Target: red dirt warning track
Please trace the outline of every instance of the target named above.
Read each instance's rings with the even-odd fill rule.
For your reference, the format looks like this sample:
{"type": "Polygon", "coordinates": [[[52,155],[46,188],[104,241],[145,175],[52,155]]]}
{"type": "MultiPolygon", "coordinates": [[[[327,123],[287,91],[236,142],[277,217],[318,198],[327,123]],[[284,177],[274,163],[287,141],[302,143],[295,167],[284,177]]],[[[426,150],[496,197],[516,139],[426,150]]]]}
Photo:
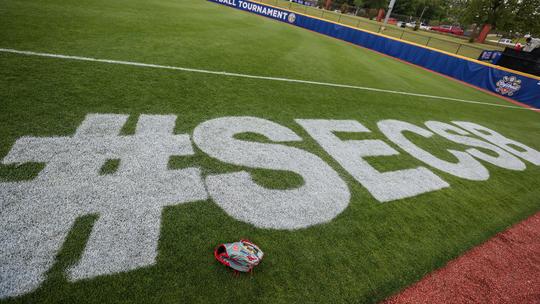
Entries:
{"type": "Polygon", "coordinates": [[[451,261],[444,267],[430,274],[417,283],[409,287],[398,294],[386,300],[383,304],[426,303],[540,303],[540,211],[526,220],[497,235],[483,244],[474,248],[455,260],[451,261]]]}

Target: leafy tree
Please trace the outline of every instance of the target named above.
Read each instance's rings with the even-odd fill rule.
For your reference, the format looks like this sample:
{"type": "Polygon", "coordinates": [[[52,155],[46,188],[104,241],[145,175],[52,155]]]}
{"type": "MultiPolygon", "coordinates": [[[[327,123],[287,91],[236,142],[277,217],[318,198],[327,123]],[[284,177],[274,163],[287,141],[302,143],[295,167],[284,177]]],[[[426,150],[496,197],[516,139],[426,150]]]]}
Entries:
{"type": "Polygon", "coordinates": [[[367,0],[365,1],[365,5],[368,9],[369,7],[368,14],[369,19],[373,19],[377,14],[380,9],[385,9],[388,5],[389,0],[367,0]]]}
{"type": "Polygon", "coordinates": [[[526,33],[536,34],[540,34],[540,0],[466,0],[461,3],[462,21],[466,23],[474,23],[480,25],[489,24],[495,29],[522,35],[526,33]]]}
{"type": "Polygon", "coordinates": [[[518,3],[515,12],[515,18],[513,26],[513,30],[524,34],[530,33],[536,37],[540,37],[540,0],[523,0],[518,3]]]}
{"type": "Polygon", "coordinates": [[[355,8],[356,6],[356,10],[355,15],[358,15],[360,9],[363,8],[364,4],[364,0],[355,0],[353,1],[355,8]]]}
{"type": "Polygon", "coordinates": [[[387,7],[389,2],[388,0],[366,0],[365,3],[368,8],[375,9],[383,9],[387,7]]]}
{"type": "Polygon", "coordinates": [[[393,12],[397,14],[403,15],[407,15],[411,16],[415,14],[417,3],[417,1],[413,0],[397,0],[394,6],[393,12]]]}
{"type": "Polygon", "coordinates": [[[340,9],[341,13],[348,13],[349,9],[349,5],[345,2],[341,5],[340,9]]]}
{"type": "Polygon", "coordinates": [[[445,0],[447,1],[442,1],[440,9],[441,9],[441,13],[438,18],[440,23],[453,24],[459,23],[463,24],[464,23],[468,24],[468,22],[464,22],[463,17],[465,11],[467,11],[467,6],[470,0],[445,0]]]}
{"type": "Polygon", "coordinates": [[[518,4],[518,0],[471,0],[464,3],[468,6],[463,11],[463,21],[468,23],[485,24],[490,24],[493,28],[506,29],[513,24],[514,14],[513,14],[518,4]]]}
{"type": "MultiPolygon", "coordinates": [[[[395,5],[393,12],[399,15],[404,15],[413,17],[419,17],[424,12],[422,20],[428,20],[438,18],[442,18],[446,16],[446,12],[444,8],[444,4],[448,1],[434,0],[398,0],[395,5]]],[[[417,18],[410,18],[415,19],[417,18]]]]}
{"type": "Polygon", "coordinates": [[[443,5],[445,1],[439,0],[424,0],[418,2],[415,13],[416,16],[420,16],[421,12],[426,8],[423,17],[424,20],[428,20],[433,19],[440,18],[445,16],[445,11],[443,5]]]}

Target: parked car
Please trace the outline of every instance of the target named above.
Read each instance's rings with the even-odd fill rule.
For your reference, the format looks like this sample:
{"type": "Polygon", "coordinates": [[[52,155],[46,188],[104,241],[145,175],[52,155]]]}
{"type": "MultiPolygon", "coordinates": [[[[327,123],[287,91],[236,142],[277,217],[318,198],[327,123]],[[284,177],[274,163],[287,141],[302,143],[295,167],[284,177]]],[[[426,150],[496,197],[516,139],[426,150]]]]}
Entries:
{"type": "Polygon", "coordinates": [[[396,18],[389,18],[388,20],[388,24],[398,25],[397,24],[398,22],[396,18]]]}
{"type": "MultiPolygon", "coordinates": [[[[430,27],[426,24],[422,22],[421,24],[420,22],[419,28],[423,30],[428,30],[432,28],[430,27]]],[[[405,24],[406,27],[415,28],[416,26],[416,21],[412,21],[414,22],[409,22],[405,24]]]]}
{"type": "Polygon", "coordinates": [[[453,34],[456,35],[463,35],[464,33],[463,29],[462,29],[458,26],[440,25],[442,26],[439,26],[431,27],[431,30],[440,32],[453,34]]]}
{"type": "Polygon", "coordinates": [[[510,47],[515,47],[516,44],[512,42],[512,39],[506,38],[501,38],[497,43],[500,45],[502,45],[510,47]]]}

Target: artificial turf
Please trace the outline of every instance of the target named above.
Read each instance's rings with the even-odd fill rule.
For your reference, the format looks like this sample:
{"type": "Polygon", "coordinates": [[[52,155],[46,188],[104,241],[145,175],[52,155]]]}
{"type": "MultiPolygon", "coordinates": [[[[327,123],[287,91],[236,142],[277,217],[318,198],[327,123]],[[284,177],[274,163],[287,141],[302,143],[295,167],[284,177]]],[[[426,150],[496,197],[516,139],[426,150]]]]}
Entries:
{"type": "MultiPolygon", "coordinates": [[[[377,120],[398,119],[421,126],[427,120],[451,121],[462,120],[478,123],[540,150],[540,114],[534,111],[351,89],[165,70],[0,53],[0,157],[5,155],[20,136],[53,136],[73,134],[87,113],[123,113],[131,115],[123,132],[132,135],[139,114],[173,114],[178,116],[175,132],[190,134],[198,124],[209,119],[226,116],[253,116],[271,120],[291,129],[304,139],[300,142],[286,143],[318,155],[340,174],[352,192],[348,208],[329,223],[293,231],[259,229],[230,217],[211,200],[169,207],[163,211],[158,257],[155,265],[133,271],[74,282],[66,280],[64,269],[78,261],[94,223],[99,215],[87,215],[77,221],[41,287],[32,293],[1,302],[82,303],[123,302],[127,303],[230,302],[244,303],[377,302],[407,286],[498,232],[540,210],[540,168],[528,162],[526,171],[510,171],[482,162],[490,172],[490,179],[482,182],[467,181],[434,169],[430,169],[450,184],[449,188],[406,199],[384,203],[378,202],[314,141],[293,119],[299,118],[354,119],[365,125],[372,133],[339,135],[345,139],[383,139],[401,153],[396,156],[370,158],[368,162],[381,171],[391,171],[425,165],[389,142],[376,127],[377,120]],[[233,277],[230,271],[215,262],[212,252],[215,245],[248,237],[265,251],[266,257],[253,276],[233,277]]],[[[29,1],[1,0],[0,5],[0,48],[5,48],[139,62],[347,84],[473,100],[496,104],[509,104],[503,100],[429,72],[354,46],[304,30],[201,0],[180,1],[166,0],[86,0],[74,2],[55,0],[29,1]]],[[[170,168],[200,167],[205,175],[242,170],[250,172],[258,183],[269,188],[283,189],[297,187],[303,181],[294,173],[240,167],[220,162],[197,150],[195,156],[171,158],[170,168]]],[[[466,146],[452,143],[440,137],[426,138],[410,135],[416,143],[440,158],[456,161],[445,149],[466,150],[466,146]]],[[[0,166],[1,181],[31,179],[44,164],[26,164],[21,166],[0,166]]],[[[265,141],[249,133],[244,139],[265,141]]],[[[105,173],[114,169],[114,163],[104,167],[105,173]]]]}

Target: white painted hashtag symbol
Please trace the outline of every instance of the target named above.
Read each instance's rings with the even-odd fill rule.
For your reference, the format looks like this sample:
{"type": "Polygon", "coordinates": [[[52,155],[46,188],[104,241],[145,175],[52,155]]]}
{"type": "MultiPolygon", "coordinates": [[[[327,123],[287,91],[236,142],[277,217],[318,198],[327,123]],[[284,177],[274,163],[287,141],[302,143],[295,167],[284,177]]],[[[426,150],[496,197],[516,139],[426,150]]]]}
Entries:
{"type": "Polygon", "coordinates": [[[119,134],[127,119],[128,115],[88,115],[72,137],[23,137],[17,140],[9,154],[3,160],[3,164],[34,162],[44,162],[46,166],[33,181],[0,183],[0,298],[23,294],[37,288],[45,278],[46,271],[53,265],[55,257],[77,217],[90,214],[99,214],[79,263],[69,270],[69,277],[74,280],[130,270],[153,264],[157,254],[161,212],[164,206],[206,199],[207,195],[198,168],[168,170],[167,166],[170,156],[194,154],[188,135],[173,135],[176,115],[140,115],[135,134],[127,137],[119,134]],[[100,176],[100,169],[109,159],[120,159],[120,165],[115,173],[100,176]]]}

